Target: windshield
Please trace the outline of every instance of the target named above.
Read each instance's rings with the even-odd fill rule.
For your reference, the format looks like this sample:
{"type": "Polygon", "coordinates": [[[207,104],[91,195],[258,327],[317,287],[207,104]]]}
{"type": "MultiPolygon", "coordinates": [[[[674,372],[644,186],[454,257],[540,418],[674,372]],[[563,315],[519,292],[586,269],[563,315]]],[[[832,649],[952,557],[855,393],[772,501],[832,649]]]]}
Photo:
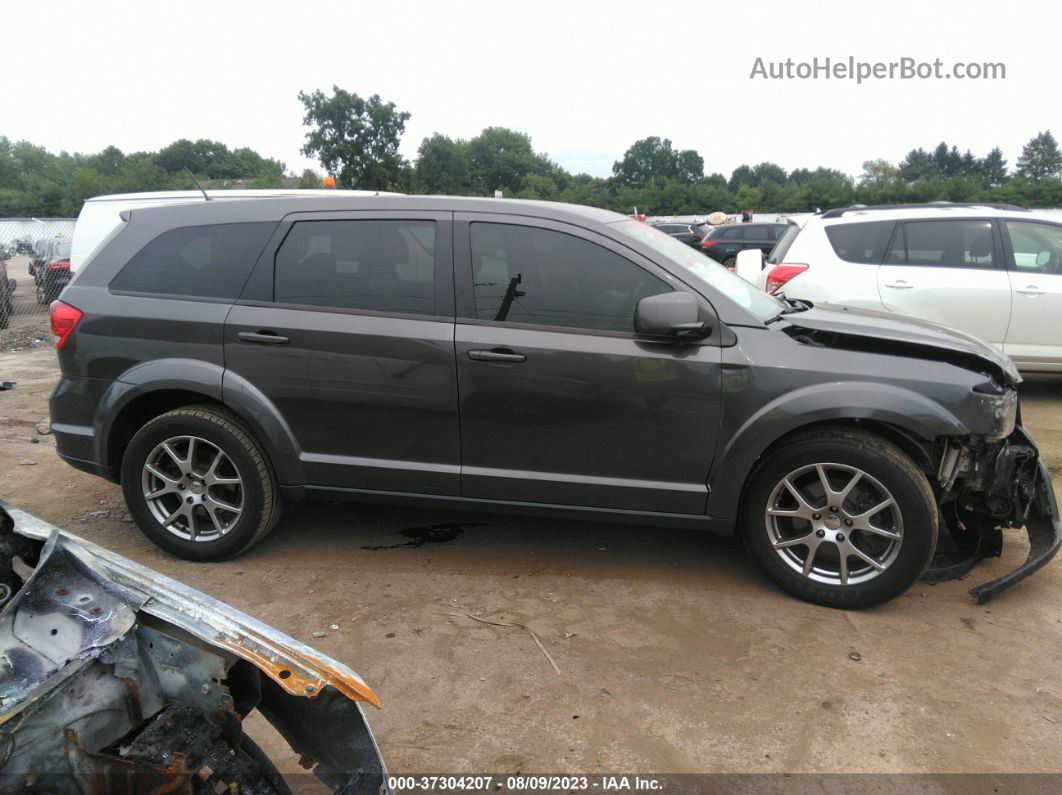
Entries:
{"type": "Polygon", "coordinates": [[[644,223],[630,220],[617,222],[614,226],[650,246],[673,263],[680,266],[760,319],[766,321],[779,315],[787,307],[782,302],[745,281],[718,263],[676,239],[644,223]]]}
{"type": "Polygon", "coordinates": [[[72,245],[70,240],[63,240],[57,242],[54,247],[52,253],[53,258],[58,259],[66,259],[70,258],[72,245]]]}

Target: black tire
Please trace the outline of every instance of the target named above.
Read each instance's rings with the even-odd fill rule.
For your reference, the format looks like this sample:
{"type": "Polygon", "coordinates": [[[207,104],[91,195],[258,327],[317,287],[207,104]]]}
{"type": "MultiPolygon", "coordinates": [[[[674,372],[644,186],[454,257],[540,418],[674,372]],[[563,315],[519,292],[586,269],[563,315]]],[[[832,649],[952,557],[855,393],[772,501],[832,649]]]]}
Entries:
{"type": "Polygon", "coordinates": [[[938,535],[939,513],[933,491],[925,475],[903,451],[881,437],[860,431],[825,429],[798,435],[766,454],[751,474],[743,498],[741,531],[746,548],[762,570],[786,591],[802,599],[825,606],[852,610],[881,604],[903,593],[921,577],[933,557],[938,535]],[[830,506],[820,472],[810,465],[825,464],[826,478],[835,492],[844,490],[846,473],[858,481],[851,493],[863,501],[861,506],[844,497],[840,506],[830,506]],[[810,519],[784,516],[783,511],[805,511],[785,481],[798,487],[810,506],[819,505],[810,498],[816,488],[825,502],[810,519]],[[839,550],[858,546],[884,568],[879,571],[853,554],[844,556],[839,550]],[[866,580],[843,584],[852,559],[866,580]],[[890,507],[869,516],[861,511],[885,503],[882,495],[892,499],[898,513],[890,507]],[[809,575],[807,557],[813,548],[798,541],[802,533],[816,544],[809,575]],[[870,521],[877,517],[898,540],[880,537],[882,530],[870,521]],[[793,534],[779,537],[778,527],[788,526],[793,534]],[[879,557],[872,552],[874,544],[884,548],[879,557]],[[825,555],[821,572],[816,565],[819,555],[825,555]],[[860,532],[858,525],[865,523],[872,532],[860,532]],[[829,557],[845,557],[845,566],[829,557]],[[768,508],[777,511],[778,517],[767,516],[768,508]],[[856,530],[846,529],[855,518],[856,530]]]}
{"type": "Polygon", "coordinates": [[[124,497],[130,513],[139,528],[156,545],[180,558],[196,561],[218,561],[234,557],[260,541],[274,528],[280,516],[282,506],[274,476],[265,454],[250,433],[236,417],[221,407],[205,405],[183,407],[169,411],[149,421],[134,435],[124,453],[121,468],[121,479],[124,497]],[[153,513],[143,490],[144,468],[149,456],[163,441],[180,436],[193,436],[210,444],[225,454],[241,481],[242,510],[228,529],[213,540],[193,540],[180,537],[165,527],[153,513]]]}
{"type": "Polygon", "coordinates": [[[723,260],[721,264],[728,269],[732,271],[736,269],[736,263],[737,265],[736,257],[730,257],[723,260]]]}
{"type": "Polygon", "coordinates": [[[12,299],[10,297],[0,300],[0,330],[8,328],[13,310],[12,299]]]}

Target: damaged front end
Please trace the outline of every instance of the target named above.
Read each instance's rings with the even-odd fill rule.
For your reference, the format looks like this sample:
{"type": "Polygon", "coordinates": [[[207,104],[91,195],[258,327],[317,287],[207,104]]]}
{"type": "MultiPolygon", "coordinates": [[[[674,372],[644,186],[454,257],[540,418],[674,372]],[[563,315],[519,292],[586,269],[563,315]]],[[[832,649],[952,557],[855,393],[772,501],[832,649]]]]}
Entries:
{"type": "Polygon", "coordinates": [[[242,721],[257,708],[323,783],[342,793],[386,793],[387,773],[358,702],[380,703],[370,688],[350,669],[217,600],[0,502],[0,792],[97,793],[255,793],[281,795],[290,791],[272,763],[242,729],[242,721]]]}
{"type": "Polygon", "coordinates": [[[978,604],[984,604],[1003,590],[1029,576],[1053,558],[1062,543],[1062,526],[1050,476],[1033,441],[1021,426],[1019,422],[1005,438],[976,437],[946,441],[938,475],[940,508],[951,537],[942,538],[942,547],[925,577],[926,581],[937,582],[965,575],[979,560],[1002,554],[1002,528],[1026,528],[1030,546],[1026,561],[1014,571],[970,590],[978,604]]]}

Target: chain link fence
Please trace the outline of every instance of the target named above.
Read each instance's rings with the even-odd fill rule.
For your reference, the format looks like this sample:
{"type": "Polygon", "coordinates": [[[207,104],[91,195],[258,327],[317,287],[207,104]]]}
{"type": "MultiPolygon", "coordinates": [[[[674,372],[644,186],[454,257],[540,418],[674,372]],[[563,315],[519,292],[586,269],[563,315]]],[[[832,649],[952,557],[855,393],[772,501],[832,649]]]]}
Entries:
{"type": "Polygon", "coordinates": [[[0,220],[0,351],[33,347],[50,340],[49,307],[70,279],[69,259],[71,243],[76,219],[52,218],[14,218],[0,220]]]}

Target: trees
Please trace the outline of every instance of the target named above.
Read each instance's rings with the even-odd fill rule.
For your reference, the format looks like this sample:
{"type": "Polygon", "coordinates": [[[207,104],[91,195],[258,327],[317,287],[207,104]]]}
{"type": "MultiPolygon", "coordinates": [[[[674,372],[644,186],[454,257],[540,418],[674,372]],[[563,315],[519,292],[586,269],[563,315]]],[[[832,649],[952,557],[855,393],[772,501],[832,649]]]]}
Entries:
{"type": "Polygon", "coordinates": [[[1017,173],[1033,181],[1039,181],[1046,178],[1052,177],[1056,178],[1062,176],[1062,154],[1053,135],[1048,130],[1038,134],[1025,145],[1017,162],[1017,173]]]}
{"type": "Polygon", "coordinates": [[[1003,157],[1002,150],[998,147],[994,147],[981,162],[981,172],[984,182],[991,187],[1000,185],[1007,179],[1007,162],[1003,157]]]}
{"type": "Polygon", "coordinates": [[[394,103],[382,101],[378,94],[366,99],[333,85],[333,94],[327,97],[320,89],[309,94],[300,91],[298,97],[305,107],[304,125],[310,128],[301,151],[306,156],[317,157],[327,172],[335,175],[338,185],[349,188],[387,190],[397,186],[401,180],[403,160],[398,151],[401,135],[411,114],[397,109],[394,103]]]}
{"type": "Polygon", "coordinates": [[[913,182],[919,179],[936,176],[938,172],[938,166],[933,156],[921,148],[910,151],[900,163],[898,167],[898,173],[905,182],[913,182]]]}
{"type": "Polygon", "coordinates": [[[415,168],[414,184],[418,193],[435,194],[460,195],[468,194],[471,189],[472,180],[469,142],[460,139],[454,140],[439,133],[435,133],[423,140],[419,148],[415,168]]]}
{"type": "MultiPolygon", "coordinates": [[[[702,215],[719,209],[732,214],[748,208],[763,212],[807,212],[854,204],[889,204],[936,201],[994,201],[1041,207],[1062,206],[1062,156],[1050,131],[1041,132],[1025,146],[1013,177],[999,146],[980,158],[945,142],[909,151],[899,165],[883,159],[865,161],[857,181],[837,170],[819,167],[787,170],[770,161],[737,166],[728,178],[717,172],[704,176],[704,159],[694,150],[676,150],[669,139],[653,135],[634,142],[614,165],[609,178],[570,173],[535,148],[526,132],[491,126],[469,140],[454,139],[437,132],[423,139],[414,162],[404,161],[397,149],[408,115],[375,96],[365,100],[334,87],[333,94],[300,94],[307,109],[307,144],[338,175],[341,186],[384,187],[402,192],[490,196],[499,188],[506,196],[572,202],[630,213],[634,207],[649,214],[702,215]]],[[[284,164],[246,147],[230,148],[220,141],[180,139],[156,152],[124,152],[112,146],[93,154],[51,153],[26,141],[13,142],[0,135],[0,216],[76,215],[84,199],[104,193],[193,188],[193,182],[182,169],[189,167],[208,188],[229,187],[239,178],[247,188],[321,187],[321,175],[308,168],[299,177],[285,175],[284,164]]]]}
{"type": "Polygon", "coordinates": [[[703,177],[704,162],[702,157],[694,150],[675,151],[670,140],[652,136],[634,142],[621,159],[613,164],[613,176],[624,184],[635,186],[650,183],[657,179],[674,179],[684,183],[691,183],[703,177]]]}
{"type": "Polygon", "coordinates": [[[479,195],[492,195],[495,190],[501,190],[507,194],[517,193],[522,189],[525,178],[532,174],[547,175],[556,169],[556,165],[550,162],[545,156],[534,153],[529,135],[503,127],[488,127],[468,142],[468,154],[471,189],[479,195]]]}
{"type": "MultiPolygon", "coordinates": [[[[285,165],[279,161],[265,158],[252,149],[245,147],[230,151],[224,143],[207,139],[200,139],[194,142],[187,139],[180,139],[157,152],[156,163],[161,170],[173,174],[182,173],[187,169],[199,177],[214,180],[251,179],[259,178],[277,181],[284,175],[285,165]]],[[[96,157],[101,157],[112,151],[120,157],[122,153],[112,146],[96,157]]],[[[113,153],[111,159],[116,159],[113,153]]]]}

